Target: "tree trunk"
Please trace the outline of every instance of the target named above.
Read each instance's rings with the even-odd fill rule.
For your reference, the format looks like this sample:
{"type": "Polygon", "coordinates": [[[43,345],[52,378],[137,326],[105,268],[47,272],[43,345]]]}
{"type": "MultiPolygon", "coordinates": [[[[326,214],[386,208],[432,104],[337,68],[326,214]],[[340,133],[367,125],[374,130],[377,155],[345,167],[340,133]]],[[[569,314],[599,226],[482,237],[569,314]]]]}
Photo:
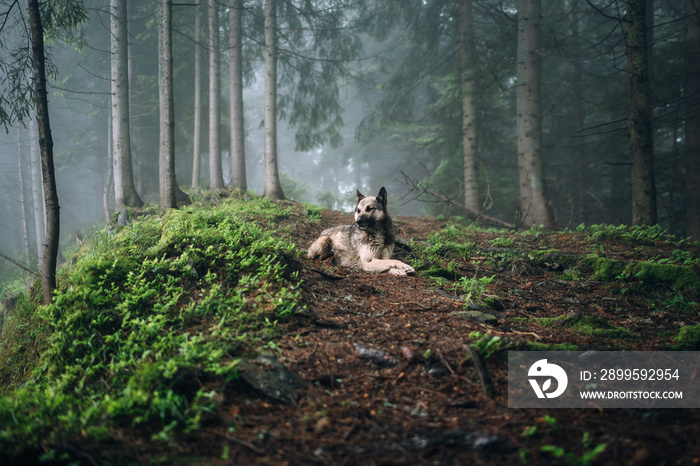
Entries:
{"type": "Polygon", "coordinates": [[[199,2],[195,6],[195,43],[194,48],[195,52],[194,61],[194,123],[193,146],[192,186],[193,190],[199,187],[200,171],[201,146],[202,108],[201,100],[202,86],[201,82],[202,66],[201,40],[202,36],[201,29],[201,20],[202,12],[199,2]]]}
{"type": "Polygon", "coordinates": [[[264,192],[265,196],[275,199],[283,199],[284,195],[282,190],[278,171],[277,150],[277,57],[276,30],[276,0],[264,0],[265,69],[264,106],[264,153],[265,187],[264,192]]]}
{"type": "Polygon", "coordinates": [[[686,232],[694,241],[700,241],[700,17],[699,13],[700,5],[694,0],[686,0],[685,5],[686,22],[685,67],[684,79],[685,87],[685,179],[686,201],[686,232]]]}
{"type": "Polygon", "coordinates": [[[56,286],[56,269],[59,246],[60,223],[59,218],[59,206],[55,178],[53,155],[53,143],[50,126],[46,82],[44,43],[44,36],[39,7],[38,0],[28,0],[28,12],[31,35],[33,75],[36,103],[37,120],[39,133],[39,139],[47,221],[46,230],[46,244],[44,249],[42,271],[42,285],[44,301],[47,305],[52,301],[52,293],[56,286]]]}
{"type": "Polygon", "coordinates": [[[460,35],[461,79],[462,107],[462,126],[464,171],[465,207],[469,210],[476,212],[480,210],[477,143],[476,122],[476,109],[474,96],[475,84],[475,63],[476,59],[473,35],[471,0],[461,0],[460,5],[459,23],[460,35]]]}
{"type": "MultiPolygon", "coordinates": [[[[588,223],[587,196],[586,194],[588,182],[587,175],[587,165],[586,146],[582,138],[576,138],[575,143],[575,167],[576,173],[573,174],[577,184],[577,195],[578,215],[580,222],[588,223]]],[[[572,77],[571,77],[574,96],[573,123],[575,132],[584,128],[584,100],[582,91],[583,85],[581,60],[578,56],[573,59],[572,77]]],[[[579,0],[574,0],[572,7],[573,14],[572,23],[572,33],[575,43],[577,55],[583,48],[580,34],[581,18],[579,10],[579,0]]],[[[572,212],[572,216],[575,216],[575,212],[572,212]]]]}
{"type": "Polygon", "coordinates": [[[229,78],[230,100],[230,118],[231,122],[230,135],[231,154],[230,165],[231,179],[230,184],[232,189],[247,189],[245,165],[244,138],[245,140],[244,124],[243,87],[242,52],[242,28],[243,0],[231,0],[229,8],[229,78]]]}
{"type": "Polygon", "coordinates": [[[628,64],[629,88],[629,116],[628,121],[630,133],[630,146],[632,166],[631,175],[632,197],[632,221],[634,225],[652,225],[657,223],[656,193],[653,166],[653,148],[651,126],[651,118],[649,72],[647,54],[646,0],[629,0],[627,4],[627,10],[626,19],[628,28],[625,35],[628,64]]]}
{"type": "Polygon", "coordinates": [[[41,264],[43,254],[44,244],[43,237],[45,229],[44,214],[44,209],[41,201],[42,197],[42,184],[39,165],[40,160],[40,156],[38,144],[38,134],[35,119],[30,119],[29,126],[30,150],[31,184],[34,223],[35,241],[37,258],[37,262],[41,264]]]}
{"type": "Polygon", "coordinates": [[[22,229],[22,240],[24,256],[24,262],[28,264],[29,262],[29,235],[28,220],[26,212],[27,210],[25,195],[24,178],[22,163],[21,131],[21,126],[17,126],[17,152],[18,170],[19,192],[20,209],[22,229]]]}
{"type": "Polygon", "coordinates": [[[159,30],[159,99],[160,121],[159,180],[160,204],[162,211],[166,211],[170,208],[177,208],[176,195],[175,161],[174,138],[174,125],[173,78],[172,37],[172,0],[160,0],[159,11],[161,22],[159,30]]]}
{"type": "Polygon", "coordinates": [[[103,189],[103,209],[106,222],[109,223],[111,219],[109,204],[109,194],[113,179],[113,160],[112,127],[112,98],[110,94],[107,99],[108,100],[107,119],[108,117],[107,126],[107,168],[108,170],[104,188],[103,189]]]}
{"type": "Polygon", "coordinates": [[[218,5],[217,0],[209,0],[209,47],[210,65],[209,82],[209,155],[210,179],[210,189],[215,190],[219,190],[224,188],[223,174],[222,173],[220,131],[220,89],[219,48],[219,28],[218,5]]]}
{"type": "Polygon", "coordinates": [[[110,0],[111,52],[111,79],[112,107],[113,152],[114,166],[114,180],[116,204],[117,210],[121,210],[124,206],[142,206],[143,202],[138,195],[134,186],[131,151],[128,67],[128,44],[126,0],[110,0]]]}
{"type": "Polygon", "coordinates": [[[520,0],[518,11],[517,89],[517,143],[520,190],[520,206],[523,227],[540,226],[553,229],[554,225],[546,194],[542,151],[541,108],[540,88],[541,84],[541,54],[540,50],[541,6],[540,0],[520,0]]]}

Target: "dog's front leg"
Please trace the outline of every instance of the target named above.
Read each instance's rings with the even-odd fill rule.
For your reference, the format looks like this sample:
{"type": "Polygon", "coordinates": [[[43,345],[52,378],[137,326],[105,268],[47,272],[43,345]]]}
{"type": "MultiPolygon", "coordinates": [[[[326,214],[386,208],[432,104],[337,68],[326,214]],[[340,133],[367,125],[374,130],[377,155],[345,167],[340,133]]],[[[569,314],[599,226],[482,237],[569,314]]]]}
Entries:
{"type": "Polygon", "coordinates": [[[397,260],[389,259],[378,259],[374,258],[374,253],[369,247],[363,247],[358,250],[362,269],[367,272],[380,273],[387,272],[393,275],[402,276],[409,274],[415,273],[415,270],[409,265],[397,260]]]}

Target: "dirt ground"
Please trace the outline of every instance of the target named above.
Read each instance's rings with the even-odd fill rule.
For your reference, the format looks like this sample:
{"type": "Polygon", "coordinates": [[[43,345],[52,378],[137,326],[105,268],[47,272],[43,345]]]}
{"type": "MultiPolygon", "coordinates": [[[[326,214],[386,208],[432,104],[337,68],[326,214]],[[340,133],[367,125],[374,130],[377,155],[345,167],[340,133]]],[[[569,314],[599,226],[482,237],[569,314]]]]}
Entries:
{"type": "MultiPolygon", "coordinates": [[[[419,276],[400,277],[342,269],[305,259],[301,261],[304,295],[308,305],[307,316],[281,325],[285,336],[277,348],[281,364],[301,375],[307,386],[288,405],[248,391],[234,391],[221,401],[221,413],[235,428],[215,423],[205,425],[199,441],[174,447],[182,464],[354,464],[371,465],[436,464],[588,464],[586,453],[603,442],[608,446],[591,464],[695,464],[700,462],[699,419],[698,410],[588,409],[508,409],[507,404],[507,351],[475,356],[483,366],[484,383],[467,351],[472,331],[499,336],[515,350],[527,342],[576,344],[581,349],[668,350],[668,339],[659,336],[690,322],[687,313],[670,311],[651,315],[648,302],[629,295],[612,294],[607,283],[558,280],[555,270],[494,269],[478,252],[459,270],[468,277],[498,276],[488,289],[501,302],[500,310],[487,310],[499,319],[489,326],[454,314],[463,310],[464,300],[438,287],[433,280],[419,276]],[[586,335],[572,330],[540,325],[516,317],[554,317],[572,313],[594,314],[643,337],[622,342],[586,335]],[[557,455],[541,450],[546,444],[562,448],[557,455]]],[[[398,238],[423,240],[446,225],[442,220],[421,218],[397,218],[398,238]]],[[[349,215],[324,210],[320,225],[299,224],[292,237],[305,250],[323,228],[352,221],[349,215]]],[[[555,248],[575,254],[583,247],[579,238],[562,234],[528,237],[528,248],[555,248]]],[[[495,234],[474,232],[472,240],[484,252],[495,234]]],[[[623,256],[627,248],[608,245],[610,254],[623,256]]]]}

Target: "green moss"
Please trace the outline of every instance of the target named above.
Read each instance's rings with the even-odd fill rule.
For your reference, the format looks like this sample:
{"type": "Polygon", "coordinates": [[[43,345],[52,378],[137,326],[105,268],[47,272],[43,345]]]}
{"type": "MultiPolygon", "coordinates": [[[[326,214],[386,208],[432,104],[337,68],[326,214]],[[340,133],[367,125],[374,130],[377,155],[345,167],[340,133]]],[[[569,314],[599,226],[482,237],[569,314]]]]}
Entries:
{"type": "Polygon", "coordinates": [[[696,351],[700,350],[700,324],[696,324],[694,325],[687,325],[681,328],[679,332],[675,339],[679,342],[680,349],[687,351],[696,351]]]}
{"type": "Polygon", "coordinates": [[[457,280],[460,276],[456,271],[434,266],[426,270],[419,271],[418,274],[420,276],[432,278],[441,278],[453,281],[457,280]]]}
{"type": "Polygon", "coordinates": [[[582,264],[593,269],[593,273],[590,279],[604,281],[611,281],[617,278],[624,270],[624,262],[600,257],[595,255],[591,255],[582,260],[582,264]]]}
{"type": "Polygon", "coordinates": [[[648,261],[632,261],[628,263],[596,256],[589,256],[582,262],[593,269],[592,279],[604,281],[623,280],[627,282],[636,282],[640,288],[644,287],[665,286],[688,294],[692,300],[700,294],[700,279],[695,271],[689,266],[665,263],[659,263],[648,261]]]}
{"type": "Polygon", "coordinates": [[[19,295],[15,309],[11,312],[3,323],[0,333],[0,387],[0,393],[7,393],[15,389],[31,375],[31,369],[36,366],[42,352],[46,349],[49,326],[37,314],[35,305],[28,301],[24,295],[19,295]]]}
{"type": "Polygon", "coordinates": [[[604,319],[599,317],[580,315],[574,315],[572,316],[561,316],[554,318],[540,318],[536,320],[541,324],[547,326],[556,326],[567,329],[571,329],[581,333],[593,336],[615,339],[629,339],[636,338],[637,335],[626,329],[614,326],[604,319]]]}
{"type": "Polygon", "coordinates": [[[663,240],[676,240],[672,235],[667,234],[667,231],[658,225],[648,226],[632,226],[622,225],[618,226],[610,225],[594,225],[588,226],[582,225],[577,228],[578,231],[588,233],[592,239],[599,241],[616,241],[645,246],[654,246],[654,241],[663,240]]]}
{"type": "Polygon", "coordinates": [[[525,341],[526,346],[528,351],[578,351],[579,347],[575,344],[563,343],[558,343],[546,344],[538,342],[530,341],[525,341]]]}
{"type": "Polygon", "coordinates": [[[572,267],[576,265],[578,261],[577,255],[567,254],[561,251],[551,249],[549,250],[537,251],[537,250],[525,252],[525,256],[532,265],[540,267],[544,266],[555,269],[572,267]]]}
{"type": "Polygon", "coordinates": [[[72,267],[64,268],[51,306],[23,306],[5,327],[2,340],[0,382],[7,395],[0,397],[0,448],[7,457],[35,454],[26,449],[41,443],[64,445],[71,438],[86,436],[102,441],[110,438],[118,426],[146,424],[158,439],[166,440],[177,432],[196,430],[203,415],[215,412],[213,398],[217,390],[224,390],[237,374],[236,364],[243,354],[274,342],[282,334],[275,325],[302,307],[296,260],[300,253],[291,241],[263,221],[283,215],[304,215],[303,211],[291,212],[287,203],[235,198],[212,206],[187,207],[160,215],[143,216],[113,234],[103,232],[84,244],[72,267]],[[15,388],[32,375],[37,382],[15,388]],[[264,222],[249,221],[251,215],[264,222]],[[13,328],[18,335],[8,335],[13,328]]]}
{"type": "Polygon", "coordinates": [[[700,279],[695,271],[688,266],[672,264],[662,264],[646,261],[640,261],[629,264],[625,271],[629,276],[647,283],[668,285],[677,291],[681,291],[687,293],[694,299],[700,292],[700,279]]]}

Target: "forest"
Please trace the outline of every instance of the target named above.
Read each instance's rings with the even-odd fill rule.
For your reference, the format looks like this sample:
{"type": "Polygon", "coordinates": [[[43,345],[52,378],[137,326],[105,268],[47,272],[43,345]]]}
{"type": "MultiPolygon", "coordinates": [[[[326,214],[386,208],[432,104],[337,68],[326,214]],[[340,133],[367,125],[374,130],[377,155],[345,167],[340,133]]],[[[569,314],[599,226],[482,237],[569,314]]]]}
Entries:
{"type": "Polygon", "coordinates": [[[507,352],[515,350],[699,350],[700,346],[700,4],[697,0],[210,0],[197,2],[102,0],[0,0],[0,323],[0,457],[15,465],[39,461],[101,464],[188,461],[205,464],[258,461],[325,464],[510,463],[535,464],[658,463],[663,444],[672,463],[700,459],[691,445],[698,419],[695,411],[633,410],[507,410],[507,352]],[[398,232],[397,256],[417,270],[405,281],[309,261],[303,252],[323,228],[350,221],[357,190],[372,195],[385,186],[398,232]]]}

